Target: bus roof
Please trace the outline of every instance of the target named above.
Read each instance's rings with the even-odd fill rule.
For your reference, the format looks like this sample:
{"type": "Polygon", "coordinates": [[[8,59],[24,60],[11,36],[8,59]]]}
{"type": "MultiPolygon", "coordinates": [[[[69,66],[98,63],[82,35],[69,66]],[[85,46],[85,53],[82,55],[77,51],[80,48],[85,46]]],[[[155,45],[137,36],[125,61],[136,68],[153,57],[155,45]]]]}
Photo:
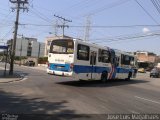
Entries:
{"type": "MultiPolygon", "coordinates": [[[[73,39],[73,41],[77,41],[81,43],[83,43],[90,46],[104,49],[110,49],[115,51],[116,53],[123,54],[131,56],[135,56],[135,55],[127,52],[116,49],[111,48],[107,46],[105,46],[98,44],[88,41],[85,41],[81,39],[77,38],[73,38],[69,37],[71,38],[59,38],[62,39],[69,40],[73,39]]],[[[59,39],[54,39],[57,40],[59,39]]]]}

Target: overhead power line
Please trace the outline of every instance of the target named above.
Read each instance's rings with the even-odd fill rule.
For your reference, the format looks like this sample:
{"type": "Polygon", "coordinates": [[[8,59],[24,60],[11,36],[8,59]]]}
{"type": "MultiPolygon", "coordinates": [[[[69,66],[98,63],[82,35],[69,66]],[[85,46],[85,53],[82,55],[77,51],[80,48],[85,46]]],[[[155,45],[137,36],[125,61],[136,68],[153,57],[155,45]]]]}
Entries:
{"type": "Polygon", "coordinates": [[[140,3],[136,0],[135,1],[142,9],[154,22],[159,25],[159,24],[152,16],[151,14],[150,16],[150,14],[140,3]]]}
{"type": "MultiPolygon", "coordinates": [[[[120,25],[118,26],[119,25],[115,26],[99,25],[91,26],[89,27],[96,28],[128,28],[143,27],[160,27],[160,25],[151,25],[153,24],[147,25],[148,24],[144,25],[146,24],[142,25],[120,25]]],[[[27,23],[22,24],[24,23],[22,23],[18,25],[31,26],[43,27],[54,26],[50,24],[41,24],[27,23]]],[[[75,28],[73,27],[82,28],[87,27],[87,26],[73,25],[69,26],[71,27],[75,28]]]]}
{"type": "Polygon", "coordinates": [[[47,16],[43,14],[33,7],[34,6],[29,5],[31,9],[31,12],[41,19],[47,22],[51,23],[51,18],[50,20],[47,16]]]}
{"type": "Polygon", "coordinates": [[[134,39],[138,39],[142,38],[151,37],[160,36],[160,34],[153,34],[149,35],[145,35],[135,36],[129,37],[119,38],[113,39],[109,38],[107,39],[106,37],[106,41],[104,38],[102,42],[102,40],[100,40],[96,42],[94,40],[94,43],[97,43],[108,42],[106,43],[110,42],[108,43],[112,42],[116,42],[128,40],[134,39]]]}
{"type": "MultiPolygon", "coordinates": [[[[11,13],[11,11],[0,21],[2,21],[1,24],[3,24],[3,25],[9,22],[6,20],[11,13]]],[[[10,19],[10,21],[11,21],[11,20],[10,19]]]]}
{"type": "MultiPolygon", "coordinates": [[[[114,44],[126,43],[138,41],[143,40],[152,39],[150,38],[154,39],[152,38],[158,38],[160,36],[150,36],[146,37],[142,37],[134,39],[129,39],[121,40],[117,41],[107,42],[107,44],[113,44],[116,45],[114,44]]],[[[104,42],[100,42],[103,44],[104,44],[104,42]]]]}
{"type": "Polygon", "coordinates": [[[159,3],[155,0],[151,0],[152,3],[160,15],[160,7],[159,3]]]}
{"type": "MultiPolygon", "coordinates": [[[[129,28],[142,27],[160,27],[160,25],[122,25],[118,26],[91,26],[89,27],[98,28],[129,28]]],[[[71,27],[87,27],[85,26],[72,26],[74,25],[70,26],[71,27]]]]}
{"type": "Polygon", "coordinates": [[[90,40],[98,41],[94,43],[96,43],[103,42],[101,41],[110,42],[120,41],[132,39],[137,39],[146,37],[159,36],[160,36],[160,31],[159,30],[157,31],[153,31],[149,33],[145,34],[141,34],[137,33],[138,34],[124,35],[117,36],[110,38],[112,37],[107,38],[106,36],[106,38],[102,38],[92,39],[90,40]]]}
{"type": "Polygon", "coordinates": [[[31,9],[30,11],[35,15],[41,19],[46,22],[51,23],[51,21],[47,19],[45,19],[47,18],[41,15],[42,14],[37,13],[31,9]]]}
{"type": "Polygon", "coordinates": [[[12,28],[1,38],[4,39],[7,37],[9,36],[7,35],[9,35],[13,32],[13,28],[12,28]]]}
{"type": "Polygon", "coordinates": [[[63,32],[62,30],[63,34],[64,37],[64,30],[65,28],[69,28],[68,24],[67,26],[66,23],[67,22],[72,22],[72,20],[69,20],[63,17],[56,15],[53,16],[63,21],[62,24],[63,25],[57,25],[57,27],[62,28],[63,32]]]}
{"type": "Polygon", "coordinates": [[[83,16],[94,15],[98,13],[106,10],[109,9],[116,7],[125,3],[131,0],[122,0],[124,1],[120,0],[117,2],[117,1],[110,4],[106,5],[105,6],[98,9],[96,9],[85,15],[83,16]]]}
{"type": "Polygon", "coordinates": [[[68,8],[63,8],[59,11],[56,11],[56,13],[61,13],[67,10],[71,10],[76,7],[80,6],[81,7],[88,4],[89,2],[93,2],[93,0],[81,0],[76,3],[72,5],[67,7],[68,8]]]}

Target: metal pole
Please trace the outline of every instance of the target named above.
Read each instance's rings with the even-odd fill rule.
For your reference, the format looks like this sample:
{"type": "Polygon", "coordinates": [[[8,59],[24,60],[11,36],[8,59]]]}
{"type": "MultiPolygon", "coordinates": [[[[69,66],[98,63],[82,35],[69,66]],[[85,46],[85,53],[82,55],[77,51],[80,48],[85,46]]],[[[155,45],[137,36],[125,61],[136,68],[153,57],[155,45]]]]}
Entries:
{"type": "Polygon", "coordinates": [[[73,22],[71,20],[67,20],[67,19],[60,16],[54,15],[56,17],[62,20],[63,20],[63,25],[58,25],[58,27],[62,28],[62,33],[63,31],[62,36],[63,38],[64,36],[64,31],[65,27],[70,27],[65,25],[67,21],[68,22],[73,22]]]}
{"type": "Polygon", "coordinates": [[[13,74],[14,62],[15,52],[16,44],[17,32],[18,30],[19,16],[20,9],[23,9],[23,11],[28,10],[28,8],[23,6],[26,4],[28,4],[28,0],[9,0],[10,2],[17,5],[15,9],[14,7],[13,10],[16,9],[16,11],[17,9],[16,14],[15,29],[13,38],[12,51],[11,58],[10,69],[9,74],[12,75],[13,74]],[[22,4],[22,8],[21,6],[22,4]]]}
{"type": "Polygon", "coordinates": [[[18,1],[17,5],[17,9],[16,18],[15,25],[14,38],[12,44],[13,42],[12,47],[12,53],[11,58],[10,69],[9,74],[12,75],[13,75],[14,62],[15,54],[16,43],[17,35],[18,28],[19,16],[20,7],[20,3],[18,1]]]}

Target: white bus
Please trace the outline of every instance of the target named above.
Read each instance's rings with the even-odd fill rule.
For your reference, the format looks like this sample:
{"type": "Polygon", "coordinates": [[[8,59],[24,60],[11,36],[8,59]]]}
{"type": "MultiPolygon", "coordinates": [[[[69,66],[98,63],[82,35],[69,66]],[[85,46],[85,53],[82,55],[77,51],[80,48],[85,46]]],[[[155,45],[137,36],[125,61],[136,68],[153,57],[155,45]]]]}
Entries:
{"type": "Polygon", "coordinates": [[[136,57],[126,52],[122,52],[118,50],[115,50],[110,48],[87,42],[77,39],[73,39],[69,38],[71,39],[61,39],[53,40],[50,47],[50,51],[48,57],[48,64],[47,73],[49,74],[53,74],[63,76],[67,76],[71,77],[75,80],[99,80],[106,81],[110,79],[129,79],[136,76],[137,71],[136,66],[136,57]]]}

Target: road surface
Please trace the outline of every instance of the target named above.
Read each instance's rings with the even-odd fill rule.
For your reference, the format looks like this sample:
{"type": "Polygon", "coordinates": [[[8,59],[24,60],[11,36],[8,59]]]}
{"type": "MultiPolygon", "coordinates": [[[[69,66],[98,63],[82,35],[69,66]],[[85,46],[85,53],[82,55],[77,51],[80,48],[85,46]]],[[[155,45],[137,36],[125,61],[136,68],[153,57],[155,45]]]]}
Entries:
{"type": "Polygon", "coordinates": [[[129,113],[137,114],[144,113],[160,113],[160,78],[149,78],[149,75],[147,73],[139,74],[137,78],[129,81],[122,80],[110,81],[104,84],[98,81],[94,81],[84,82],[72,80],[70,78],[51,75],[46,74],[45,70],[36,68],[19,66],[15,66],[15,70],[26,77],[27,78],[19,82],[16,82],[4,84],[0,84],[0,113],[10,113],[41,114],[105,114],[120,113],[124,113],[128,114],[129,113]]]}

